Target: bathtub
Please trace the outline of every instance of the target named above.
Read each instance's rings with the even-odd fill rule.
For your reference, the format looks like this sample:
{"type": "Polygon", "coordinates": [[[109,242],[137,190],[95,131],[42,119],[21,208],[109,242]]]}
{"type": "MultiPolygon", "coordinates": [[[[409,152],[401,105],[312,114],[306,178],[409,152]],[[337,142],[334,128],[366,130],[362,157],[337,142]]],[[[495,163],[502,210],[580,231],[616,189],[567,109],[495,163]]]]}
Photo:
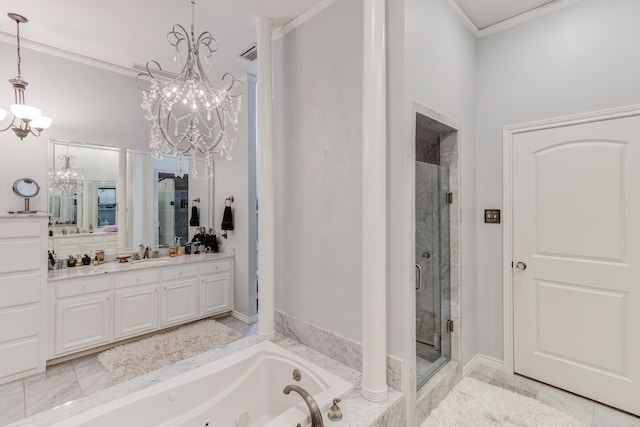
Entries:
{"type": "Polygon", "coordinates": [[[286,396],[282,391],[287,384],[296,384],[307,390],[318,404],[325,415],[334,398],[343,397],[353,391],[352,384],[288,351],[270,342],[266,341],[121,398],[94,408],[53,425],[60,427],[82,426],[101,427],[112,427],[117,425],[167,427],[230,427],[295,426],[299,423],[303,425],[309,420],[309,410],[299,395],[295,391],[286,396]],[[299,382],[293,379],[293,369],[301,371],[301,378],[299,382]]]}

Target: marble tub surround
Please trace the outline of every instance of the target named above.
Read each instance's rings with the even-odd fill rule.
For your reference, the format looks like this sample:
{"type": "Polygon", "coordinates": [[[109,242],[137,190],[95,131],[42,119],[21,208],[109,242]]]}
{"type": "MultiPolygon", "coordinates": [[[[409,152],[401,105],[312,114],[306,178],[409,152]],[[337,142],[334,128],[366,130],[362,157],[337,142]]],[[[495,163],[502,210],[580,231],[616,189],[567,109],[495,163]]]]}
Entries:
{"type": "MultiPolygon", "coordinates": [[[[344,364],[358,371],[362,369],[362,345],[359,343],[303,321],[280,311],[276,310],[275,315],[276,330],[278,333],[291,338],[344,364]]],[[[402,361],[395,357],[387,355],[387,384],[395,390],[402,390],[401,375],[402,361]]]]}
{"type": "Polygon", "coordinates": [[[167,256],[163,257],[132,261],[124,263],[120,263],[116,261],[104,263],[96,266],[92,265],[77,267],[65,268],[57,270],[48,270],[48,282],[76,278],[100,275],[110,273],[126,272],[144,269],[183,265],[191,263],[206,261],[210,261],[234,257],[233,252],[217,252],[215,253],[197,254],[172,257],[167,256]]]}
{"type": "MultiPolygon", "coordinates": [[[[361,373],[290,338],[279,336],[273,341],[288,351],[300,356],[354,384],[355,391],[342,399],[340,406],[343,413],[343,420],[338,423],[331,422],[325,417],[325,425],[340,427],[372,426],[377,427],[406,424],[404,412],[405,407],[403,394],[394,390],[389,390],[389,396],[385,402],[373,403],[365,400],[360,393],[361,373]]],[[[255,328],[251,328],[249,335],[226,346],[206,352],[168,367],[157,370],[125,382],[109,386],[105,389],[67,403],[63,401],[55,408],[15,422],[10,426],[46,426],[71,417],[99,405],[116,399],[226,356],[256,344],[255,328]]],[[[76,373],[83,371],[90,377],[92,369],[90,360],[80,362],[87,365],[76,369],[76,373]]],[[[19,384],[13,384],[12,396],[19,396],[19,384]]],[[[6,406],[0,398],[0,409],[6,406]]]]}

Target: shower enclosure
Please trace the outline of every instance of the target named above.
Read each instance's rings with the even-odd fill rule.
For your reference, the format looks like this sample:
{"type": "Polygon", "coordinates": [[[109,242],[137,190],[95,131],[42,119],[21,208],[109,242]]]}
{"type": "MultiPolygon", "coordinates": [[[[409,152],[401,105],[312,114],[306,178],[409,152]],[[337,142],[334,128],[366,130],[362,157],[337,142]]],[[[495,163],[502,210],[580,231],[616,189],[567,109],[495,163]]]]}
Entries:
{"type": "Polygon", "coordinates": [[[449,168],[439,165],[439,137],[435,133],[429,142],[417,138],[415,177],[416,190],[415,199],[415,209],[416,317],[416,380],[418,388],[428,380],[451,357],[451,340],[448,331],[448,322],[450,318],[450,244],[449,199],[449,168]]]}

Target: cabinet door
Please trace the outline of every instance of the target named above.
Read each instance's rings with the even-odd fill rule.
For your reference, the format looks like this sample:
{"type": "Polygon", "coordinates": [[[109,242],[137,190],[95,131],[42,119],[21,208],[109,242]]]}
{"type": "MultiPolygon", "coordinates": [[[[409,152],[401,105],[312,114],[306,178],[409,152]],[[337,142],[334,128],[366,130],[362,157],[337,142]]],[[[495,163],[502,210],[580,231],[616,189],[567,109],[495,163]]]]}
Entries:
{"type": "Polygon", "coordinates": [[[115,303],[115,312],[114,310],[115,323],[114,338],[119,339],[150,332],[158,328],[158,289],[157,285],[153,285],[126,289],[127,290],[117,290],[114,295],[115,303]]]}
{"type": "Polygon", "coordinates": [[[109,294],[104,293],[86,297],[71,298],[56,302],[56,330],[55,345],[56,355],[69,352],[76,351],[111,342],[111,300],[109,294]]]}
{"type": "Polygon", "coordinates": [[[196,296],[197,282],[197,278],[192,278],[184,281],[168,282],[162,284],[162,293],[161,326],[169,326],[197,318],[196,296]]]}
{"type": "Polygon", "coordinates": [[[230,310],[230,273],[222,273],[220,274],[213,274],[201,276],[200,281],[200,316],[203,317],[219,313],[230,310]]]}

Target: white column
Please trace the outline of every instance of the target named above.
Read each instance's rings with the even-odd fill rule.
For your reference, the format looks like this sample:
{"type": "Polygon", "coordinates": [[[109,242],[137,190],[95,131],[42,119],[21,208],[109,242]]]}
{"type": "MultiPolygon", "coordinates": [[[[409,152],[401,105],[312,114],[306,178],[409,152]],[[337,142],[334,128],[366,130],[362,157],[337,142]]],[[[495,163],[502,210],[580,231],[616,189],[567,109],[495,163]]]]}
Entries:
{"type": "Polygon", "coordinates": [[[271,36],[272,22],[269,18],[260,17],[256,19],[258,59],[257,74],[258,170],[258,199],[259,203],[258,222],[258,253],[259,283],[258,340],[272,340],[275,336],[275,321],[274,302],[275,298],[274,237],[274,185],[272,119],[272,61],[271,36]]]}
{"type": "Polygon", "coordinates": [[[386,89],[385,0],[364,0],[363,23],[363,178],[362,228],[363,336],[362,396],[369,401],[384,401],[387,397],[386,369],[386,239],[381,239],[386,233],[386,89]]]}

